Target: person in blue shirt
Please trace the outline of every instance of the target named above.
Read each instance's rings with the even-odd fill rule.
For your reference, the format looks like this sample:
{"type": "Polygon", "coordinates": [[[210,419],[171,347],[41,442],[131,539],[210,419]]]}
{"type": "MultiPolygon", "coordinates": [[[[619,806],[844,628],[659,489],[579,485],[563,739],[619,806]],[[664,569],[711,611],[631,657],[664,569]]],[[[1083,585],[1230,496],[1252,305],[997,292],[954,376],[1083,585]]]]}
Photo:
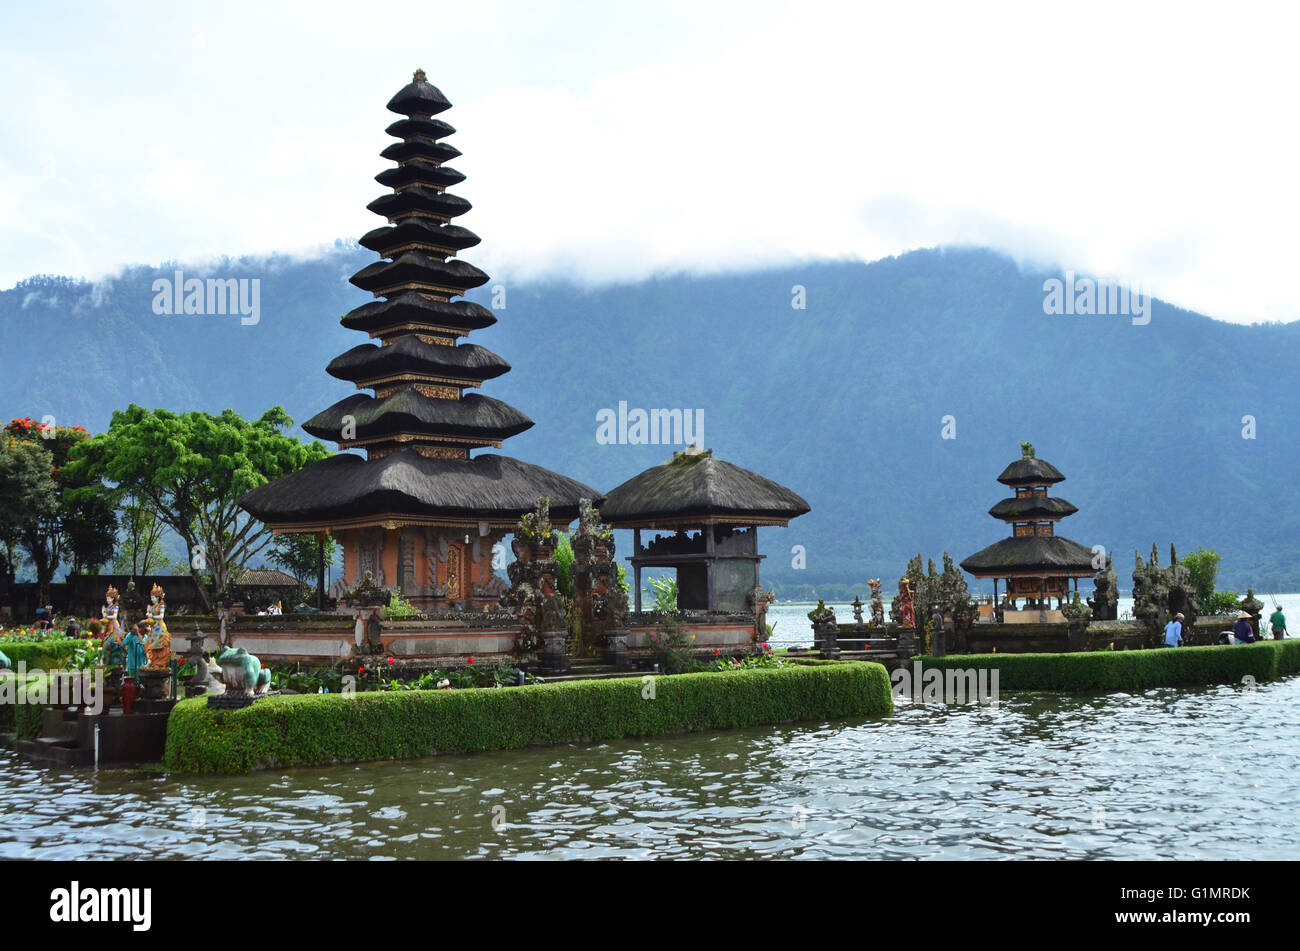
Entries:
{"type": "Polygon", "coordinates": [[[1176,647],[1181,646],[1183,642],[1182,633],[1182,622],[1184,618],[1183,614],[1179,613],[1165,626],[1165,643],[1167,647],[1176,647]]]}
{"type": "Polygon", "coordinates": [[[1234,625],[1233,632],[1234,637],[1241,643],[1252,643],[1257,640],[1251,621],[1252,616],[1248,612],[1242,611],[1239,615],[1234,625]]]}

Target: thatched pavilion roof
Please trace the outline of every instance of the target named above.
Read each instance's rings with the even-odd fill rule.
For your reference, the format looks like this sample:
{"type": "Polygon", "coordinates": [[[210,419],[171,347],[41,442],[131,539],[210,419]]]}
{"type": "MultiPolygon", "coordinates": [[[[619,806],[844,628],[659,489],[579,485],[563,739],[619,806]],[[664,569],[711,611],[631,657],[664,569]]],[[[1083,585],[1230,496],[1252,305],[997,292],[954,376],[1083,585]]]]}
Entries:
{"type": "Polygon", "coordinates": [[[386,374],[411,373],[454,378],[458,380],[483,381],[507,373],[511,367],[502,357],[481,346],[465,343],[453,347],[428,343],[412,333],[392,339],[386,347],[368,343],[359,345],[337,357],[326,368],[331,376],[354,382],[375,379],[386,374]]]}
{"type": "Polygon", "coordinates": [[[970,556],[961,562],[961,568],[977,577],[1010,577],[1019,574],[1048,574],[1060,576],[1090,576],[1096,572],[1092,566],[1093,552],[1082,545],[1064,537],[1035,535],[1005,538],[970,556]]]}
{"type": "Polygon", "coordinates": [[[588,498],[599,504],[601,494],[591,487],[533,464],[494,454],[482,454],[466,460],[430,459],[407,447],[370,461],[349,453],[333,456],[246,493],[240,504],[254,516],[279,527],[321,523],[343,526],[354,522],[372,524],[388,515],[407,523],[480,520],[511,525],[521,514],[534,509],[540,496],[549,498],[552,517],[557,521],[569,521],[577,517],[579,499],[588,498]]]}
{"type": "Polygon", "coordinates": [[[1023,521],[1027,520],[1063,518],[1075,513],[1079,510],[1071,503],[1059,497],[1027,497],[1002,499],[987,512],[993,517],[1008,521],[1023,521]]]}
{"type": "Polygon", "coordinates": [[[707,522],[741,524],[786,525],[790,519],[811,511],[808,503],[793,491],[751,471],[714,457],[711,451],[688,451],[676,453],[668,463],[646,470],[609,492],[600,508],[602,520],[611,527],[626,528],[707,522]]]}

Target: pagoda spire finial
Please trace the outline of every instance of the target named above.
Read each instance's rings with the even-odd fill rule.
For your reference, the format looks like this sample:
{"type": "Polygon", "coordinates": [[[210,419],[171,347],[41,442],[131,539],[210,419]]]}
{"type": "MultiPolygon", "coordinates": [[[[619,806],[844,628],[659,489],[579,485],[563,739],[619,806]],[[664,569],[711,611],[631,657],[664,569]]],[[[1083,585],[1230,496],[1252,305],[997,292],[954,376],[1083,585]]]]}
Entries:
{"type": "Polygon", "coordinates": [[[1032,443],[1028,442],[1021,442],[1020,445],[1022,449],[1022,458],[1027,459],[1035,457],[1036,453],[1032,443]]]}
{"type": "Polygon", "coordinates": [[[417,68],[414,72],[412,82],[423,82],[427,81],[427,77],[425,71],[421,68],[417,68]]]}

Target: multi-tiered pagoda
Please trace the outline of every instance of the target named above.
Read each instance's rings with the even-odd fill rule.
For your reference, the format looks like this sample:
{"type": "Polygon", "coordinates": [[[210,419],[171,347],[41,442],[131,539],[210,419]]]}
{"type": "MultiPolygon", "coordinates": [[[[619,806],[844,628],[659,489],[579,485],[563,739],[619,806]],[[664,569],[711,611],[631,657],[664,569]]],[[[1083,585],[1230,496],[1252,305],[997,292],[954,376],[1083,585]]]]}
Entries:
{"type": "Polygon", "coordinates": [[[1079,510],[1063,498],[1049,496],[1049,488],[1066,478],[1056,467],[1037,457],[1031,444],[1022,442],[1022,457],[1005,468],[997,481],[1014,489],[1014,496],[1000,501],[988,513],[1012,526],[1012,535],[978,552],[961,562],[963,569],[978,578],[993,578],[996,605],[999,580],[1006,581],[1005,621],[1062,620],[1050,611],[1050,599],[1056,598],[1058,610],[1068,597],[1070,580],[1082,577],[1091,577],[1095,572],[1092,550],[1055,533],[1056,523],[1079,510]],[[1017,610],[1019,599],[1026,599],[1026,610],[1017,610]]]}
{"type": "Polygon", "coordinates": [[[541,497],[549,497],[552,520],[562,525],[577,517],[579,498],[601,499],[594,489],[543,468],[499,455],[470,455],[471,450],[493,447],[534,425],[527,416],[507,404],[473,391],[511,369],[505,360],[483,347],[457,341],[497,320],[489,309],[467,300],[452,300],[487,282],[486,273],[456,257],[481,239],[452,221],[471,209],[469,202],[446,191],[465,176],[444,164],[462,153],[442,140],[456,130],[435,117],[451,105],[421,70],[386,106],[402,117],[385,130],[399,140],[380,154],[398,164],[375,177],[393,190],[367,207],[388,221],[359,240],[382,258],[353,275],[350,282],[377,298],[342,317],[341,323],[372,338],[331,361],[326,371],[362,390],[318,414],[302,426],[310,434],[366,455],[345,452],[247,493],[240,504],[278,532],[328,534],[340,539],[345,553],[344,583],[355,588],[369,571],[380,586],[400,589],[413,603],[428,610],[489,607],[505,588],[492,572],[492,548],[541,497]]]}

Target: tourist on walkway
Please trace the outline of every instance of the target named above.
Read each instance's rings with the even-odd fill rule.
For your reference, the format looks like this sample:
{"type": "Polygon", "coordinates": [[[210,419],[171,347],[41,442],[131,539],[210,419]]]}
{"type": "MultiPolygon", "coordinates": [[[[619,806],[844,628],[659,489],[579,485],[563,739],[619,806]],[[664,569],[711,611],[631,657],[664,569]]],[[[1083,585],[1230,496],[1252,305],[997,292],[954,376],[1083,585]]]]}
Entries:
{"type": "Polygon", "coordinates": [[[1274,640],[1282,640],[1286,635],[1286,620],[1280,605],[1275,605],[1275,610],[1270,618],[1270,622],[1274,640]]]}
{"type": "Polygon", "coordinates": [[[1165,645],[1168,647],[1177,647],[1183,645],[1182,628],[1183,614],[1179,613],[1166,625],[1165,632],[1165,645]]]}
{"type": "Polygon", "coordinates": [[[1251,622],[1252,615],[1245,611],[1241,611],[1233,627],[1233,636],[1241,643],[1253,643],[1258,640],[1254,632],[1251,622]]]}

